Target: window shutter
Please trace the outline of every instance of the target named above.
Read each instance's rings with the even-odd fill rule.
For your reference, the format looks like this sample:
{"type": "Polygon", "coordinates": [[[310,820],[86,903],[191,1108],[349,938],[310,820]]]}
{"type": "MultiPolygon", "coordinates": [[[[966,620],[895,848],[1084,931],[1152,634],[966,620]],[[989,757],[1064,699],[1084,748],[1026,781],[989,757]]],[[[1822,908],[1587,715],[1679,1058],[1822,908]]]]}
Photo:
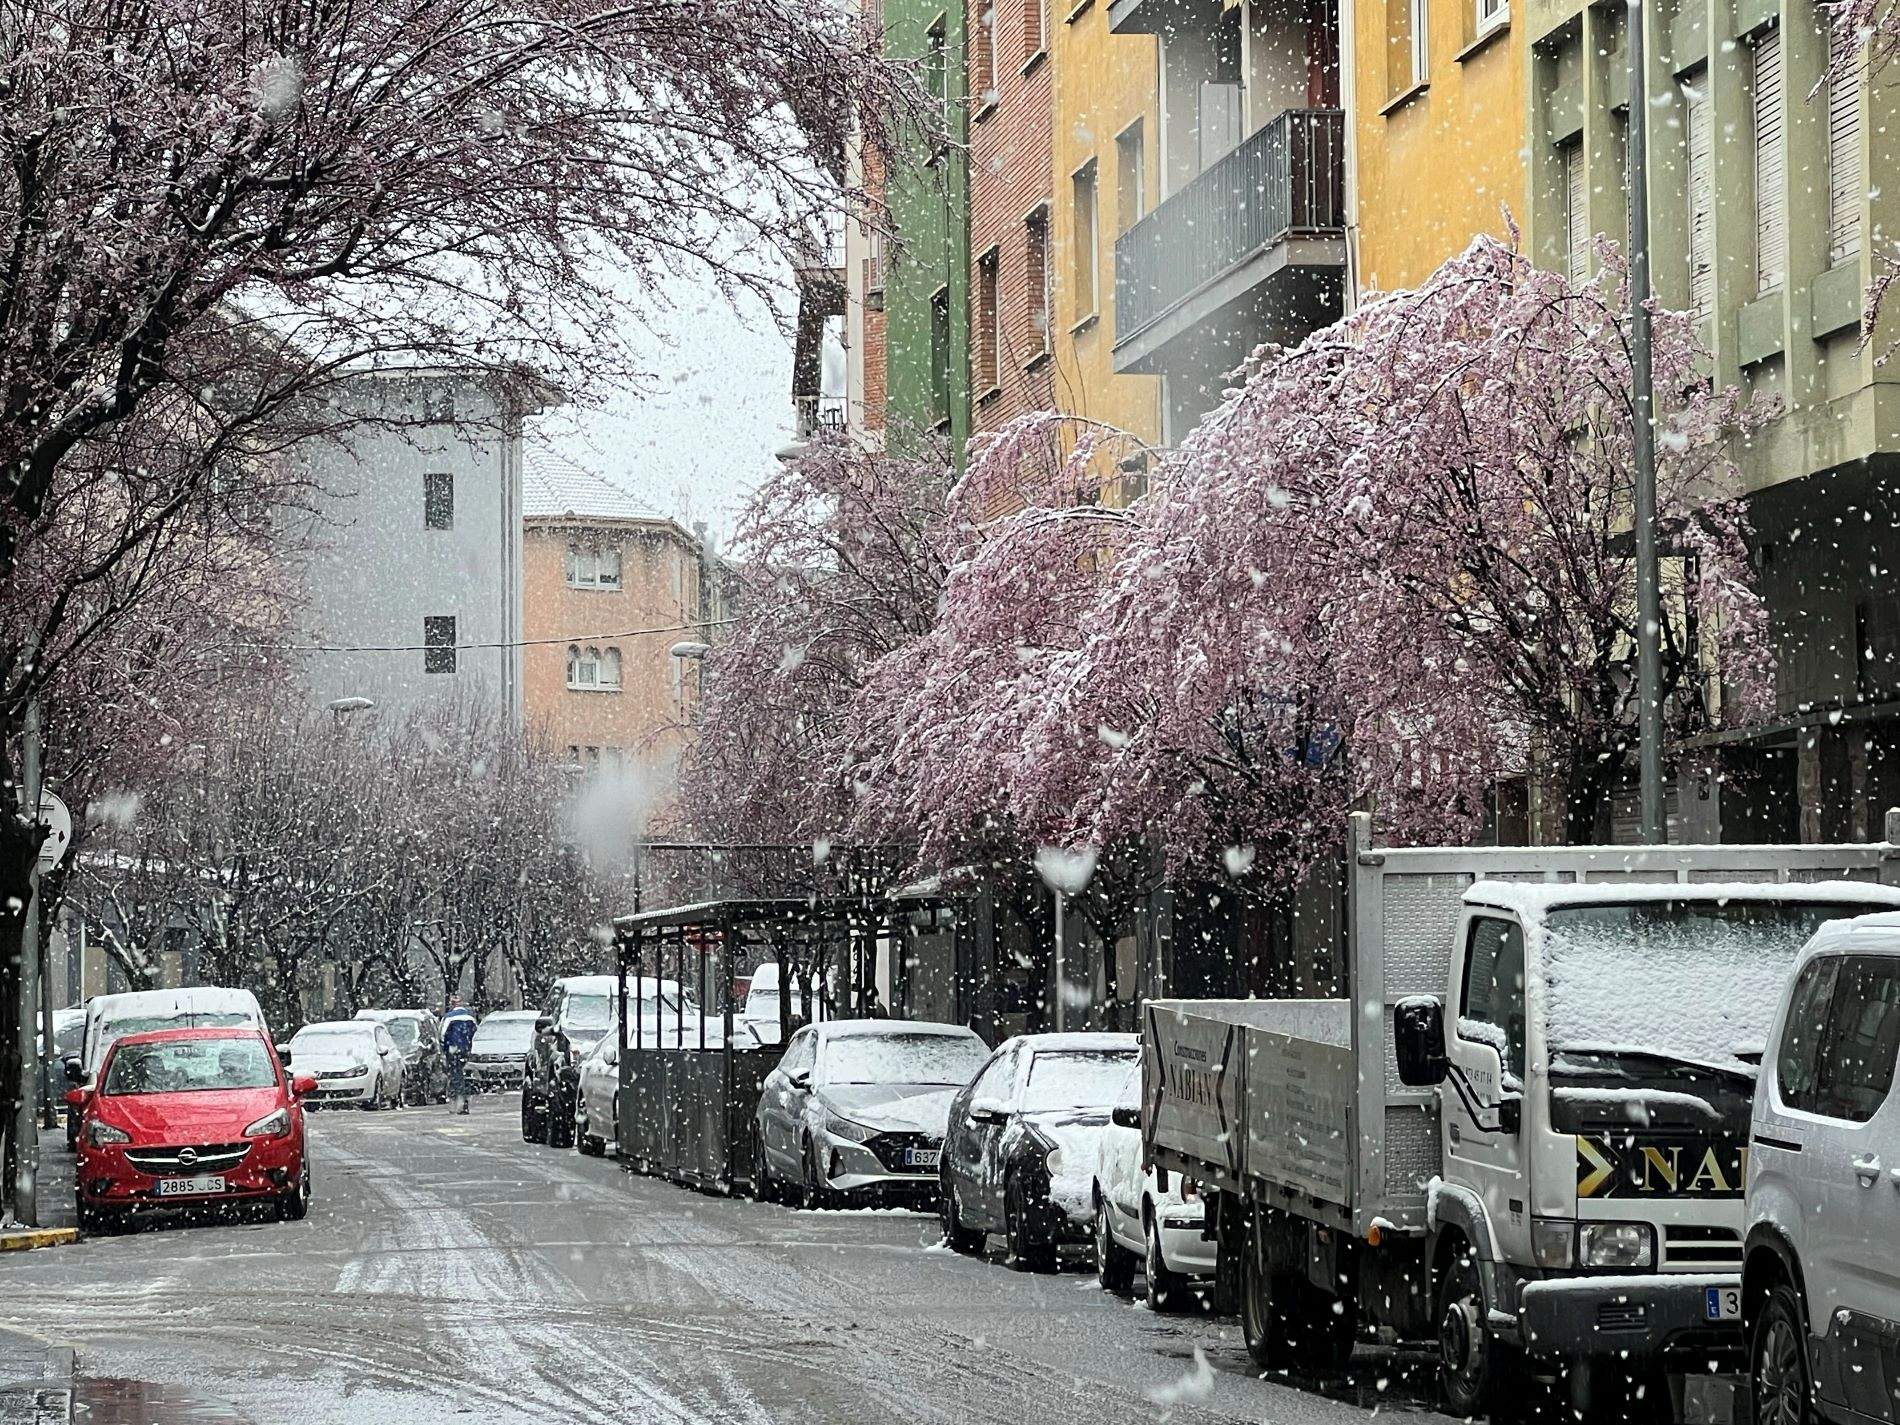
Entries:
{"type": "Polygon", "coordinates": [[[1831,15],[1828,23],[1830,76],[1827,86],[1829,185],[1829,262],[1832,266],[1860,255],[1860,218],[1862,193],[1859,65],[1854,63],[1852,42],[1843,38],[1831,15]]]}
{"type": "Polygon", "coordinates": [[[1703,70],[1684,86],[1688,140],[1688,226],[1691,310],[1696,317],[1706,319],[1712,314],[1714,302],[1713,185],[1713,134],[1708,72],[1703,70]]]}
{"type": "Polygon", "coordinates": [[[1783,285],[1786,261],[1786,201],[1782,47],[1779,27],[1772,27],[1761,34],[1754,47],[1754,90],[1755,188],[1758,295],[1776,291],[1783,285]]]}
{"type": "Polygon", "coordinates": [[[1566,257],[1567,275],[1573,284],[1580,285],[1589,278],[1589,238],[1583,145],[1578,141],[1565,146],[1562,156],[1565,198],[1566,257]]]}

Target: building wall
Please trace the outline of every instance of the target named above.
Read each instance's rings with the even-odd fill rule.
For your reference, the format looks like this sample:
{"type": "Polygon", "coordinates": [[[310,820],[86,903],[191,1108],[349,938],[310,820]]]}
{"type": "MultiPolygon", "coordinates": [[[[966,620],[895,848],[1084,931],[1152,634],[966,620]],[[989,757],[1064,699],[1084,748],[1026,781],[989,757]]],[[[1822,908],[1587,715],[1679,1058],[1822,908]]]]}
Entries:
{"type": "Polygon", "coordinates": [[[961,5],[944,6],[937,0],[886,0],[883,12],[884,51],[892,60],[915,67],[930,84],[932,72],[939,73],[947,146],[910,130],[898,135],[884,182],[891,230],[882,247],[886,433],[894,454],[914,453],[941,440],[959,455],[969,434],[968,175],[963,156],[967,132],[964,15],[961,5]],[[932,344],[933,305],[940,300],[947,317],[947,340],[932,344]]]}
{"type": "MultiPolygon", "coordinates": [[[[1030,217],[1039,210],[1048,224],[1055,221],[1052,198],[1052,27],[1064,25],[1062,0],[969,0],[965,20],[971,93],[969,274],[973,424],[977,430],[995,430],[1021,414],[1055,404],[1054,343],[1062,309],[1046,314],[1042,277],[1034,269],[1030,217]],[[993,332],[984,315],[984,264],[995,262],[996,319],[993,332]],[[993,15],[994,83],[985,75],[986,17],[993,15]]],[[[1052,286],[1069,254],[1050,229],[1045,247],[1052,286]]]]}
{"type": "Polygon", "coordinates": [[[1521,226],[1528,221],[1524,141],[1526,126],[1524,16],[1511,15],[1478,42],[1476,0],[1442,0],[1427,7],[1428,44],[1425,87],[1410,86],[1405,27],[1410,15],[1409,0],[1354,0],[1350,10],[1349,121],[1354,147],[1352,174],[1354,274],[1360,293],[1414,287],[1480,232],[1507,237],[1505,208],[1521,226]]]}
{"type": "Polygon", "coordinates": [[[1155,38],[1144,34],[1116,35],[1108,29],[1107,0],[1082,0],[1058,20],[1051,37],[1052,101],[1051,141],[1054,195],[1055,321],[1054,395],[1059,408],[1130,431],[1150,443],[1159,442],[1161,381],[1156,376],[1116,375],[1113,369],[1115,238],[1159,200],[1158,50],[1155,38]],[[1092,160],[1096,177],[1095,301],[1090,312],[1073,263],[1061,258],[1079,250],[1073,175],[1092,160]],[[1139,184],[1128,182],[1135,168],[1124,161],[1139,145],[1139,184]]]}
{"type": "Polygon", "coordinates": [[[314,444],[305,458],[313,493],[312,547],[303,565],[304,625],[310,642],[360,651],[306,652],[300,656],[301,674],[315,708],[345,697],[370,697],[383,721],[402,721],[423,707],[466,699],[518,724],[522,710],[520,638],[522,597],[520,418],[480,385],[461,378],[411,373],[367,376],[352,388],[367,414],[413,426],[361,426],[341,442],[314,444]],[[460,649],[451,672],[425,672],[424,619],[452,615],[457,643],[510,646],[460,649]],[[449,529],[425,526],[425,476],[451,475],[454,508],[449,529]],[[461,427],[447,423],[450,408],[461,427]]]}
{"type": "Polygon", "coordinates": [[[559,756],[574,748],[583,765],[627,766],[670,777],[696,692],[697,666],[671,656],[671,647],[696,635],[679,629],[700,619],[700,556],[697,542],[665,522],[538,517],[528,520],[524,543],[524,625],[529,644],[523,661],[527,726],[559,756]],[[536,643],[546,639],[573,639],[578,646],[620,650],[622,682],[616,690],[570,688],[567,642],[536,643]],[[617,590],[575,588],[566,579],[569,547],[620,550],[622,586],[617,590]],[[635,637],[623,636],[640,629],[660,630],[635,637]]]}

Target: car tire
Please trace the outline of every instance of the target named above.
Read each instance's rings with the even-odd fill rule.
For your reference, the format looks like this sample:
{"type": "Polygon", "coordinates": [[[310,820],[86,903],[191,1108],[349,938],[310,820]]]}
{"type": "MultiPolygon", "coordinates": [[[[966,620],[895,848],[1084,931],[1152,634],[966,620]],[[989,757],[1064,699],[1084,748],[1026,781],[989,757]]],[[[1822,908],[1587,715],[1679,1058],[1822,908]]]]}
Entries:
{"type": "Polygon", "coordinates": [[[973,1256],[982,1253],[987,1243],[987,1233],[980,1229],[968,1228],[963,1225],[954,1186],[944,1177],[940,1187],[940,1216],[943,1226],[944,1241],[952,1251],[960,1255],[973,1256]]]}
{"type": "Polygon", "coordinates": [[[298,1187],[280,1196],[277,1203],[278,1218],[283,1221],[301,1221],[307,1217],[312,1193],[312,1178],[307,1149],[300,1164],[298,1187]]]}
{"type": "Polygon", "coordinates": [[[574,1126],[574,1140],[577,1151],[582,1155],[596,1158],[605,1156],[605,1138],[591,1133],[591,1118],[584,1115],[584,1110],[577,1106],[576,1119],[574,1126]]]}
{"type": "Polygon", "coordinates": [[[1009,1263],[1014,1270],[1038,1273],[1053,1272],[1057,1266],[1055,1243],[1039,1239],[1030,1220],[1027,1197],[1019,1175],[1011,1175],[1007,1180],[1005,1190],[1005,1225],[1009,1263]]]}
{"type": "Polygon", "coordinates": [[[838,1196],[825,1182],[822,1176],[815,1146],[811,1139],[807,1138],[804,1144],[804,1172],[801,1184],[801,1205],[807,1210],[833,1210],[838,1204],[838,1196]]]}
{"type": "Polygon", "coordinates": [[[1750,1340],[1749,1392],[1755,1425],[1809,1425],[1814,1420],[1811,1371],[1807,1356],[1806,1330],[1801,1302],[1790,1285],[1777,1285],[1765,1303],[1750,1340]]]}
{"type": "Polygon", "coordinates": [[[1137,1263],[1136,1255],[1115,1240],[1112,1229],[1112,1209],[1107,1199],[1098,1189],[1096,1195],[1096,1210],[1094,1222],[1094,1246],[1098,1281],[1103,1290],[1125,1297],[1131,1291],[1137,1263]]]}
{"type": "Polygon", "coordinates": [[[87,1236],[98,1236],[108,1234],[116,1224],[108,1213],[88,1203],[82,1198],[76,1198],[76,1217],[77,1225],[81,1233],[87,1236]]]}
{"type": "Polygon", "coordinates": [[[1186,1278],[1166,1266],[1161,1241],[1161,1230],[1158,1217],[1150,1212],[1145,1223],[1143,1264],[1145,1281],[1145,1298],[1152,1312],[1163,1313],[1178,1310],[1185,1304],[1189,1293],[1186,1278]]]}
{"type": "Polygon", "coordinates": [[[1487,1325],[1478,1262],[1469,1245],[1461,1242],[1440,1276],[1434,1304],[1438,1335],[1440,1385],[1451,1414],[1462,1417],[1487,1416],[1512,1404],[1506,1383],[1515,1373],[1516,1358],[1510,1346],[1496,1338],[1487,1325]]]}

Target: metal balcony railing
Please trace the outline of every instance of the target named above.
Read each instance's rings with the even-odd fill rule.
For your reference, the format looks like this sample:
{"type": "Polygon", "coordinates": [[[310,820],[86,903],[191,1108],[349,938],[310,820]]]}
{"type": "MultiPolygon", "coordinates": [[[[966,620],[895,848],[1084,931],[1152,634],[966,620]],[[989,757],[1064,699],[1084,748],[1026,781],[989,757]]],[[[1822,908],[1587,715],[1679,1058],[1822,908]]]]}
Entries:
{"type": "Polygon", "coordinates": [[[1116,337],[1118,342],[1136,334],[1244,260],[1294,235],[1330,236],[1342,232],[1344,219],[1344,116],[1339,110],[1292,109],[1284,111],[1133,225],[1115,244],[1116,337]]]}

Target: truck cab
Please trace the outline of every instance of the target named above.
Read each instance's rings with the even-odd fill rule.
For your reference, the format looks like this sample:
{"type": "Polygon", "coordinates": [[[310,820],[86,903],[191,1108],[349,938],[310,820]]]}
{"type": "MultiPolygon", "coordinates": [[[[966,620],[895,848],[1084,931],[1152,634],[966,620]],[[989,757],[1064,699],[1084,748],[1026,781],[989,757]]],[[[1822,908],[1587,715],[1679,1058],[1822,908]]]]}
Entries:
{"type": "Polygon", "coordinates": [[[1671,1367],[1740,1356],[1742,1206],[1755,1075],[1780,987],[1799,948],[1824,921],[1895,903],[1893,890],[1852,884],[1527,885],[1480,881],[1463,895],[1444,997],[1411,997],[1394,1008],[1395,1057],[1402,1081],[1435,1087],[1441,1169],[1428,1197],[1427,1220],[1440,1287],[1433,1300],[1451,1404],[1481,1410],[1498,1387],[1493,1365],[1514,1356],[1576,1361],[1605,1379],[1582,1390],[1655,1385],[1671,1367]]]}

